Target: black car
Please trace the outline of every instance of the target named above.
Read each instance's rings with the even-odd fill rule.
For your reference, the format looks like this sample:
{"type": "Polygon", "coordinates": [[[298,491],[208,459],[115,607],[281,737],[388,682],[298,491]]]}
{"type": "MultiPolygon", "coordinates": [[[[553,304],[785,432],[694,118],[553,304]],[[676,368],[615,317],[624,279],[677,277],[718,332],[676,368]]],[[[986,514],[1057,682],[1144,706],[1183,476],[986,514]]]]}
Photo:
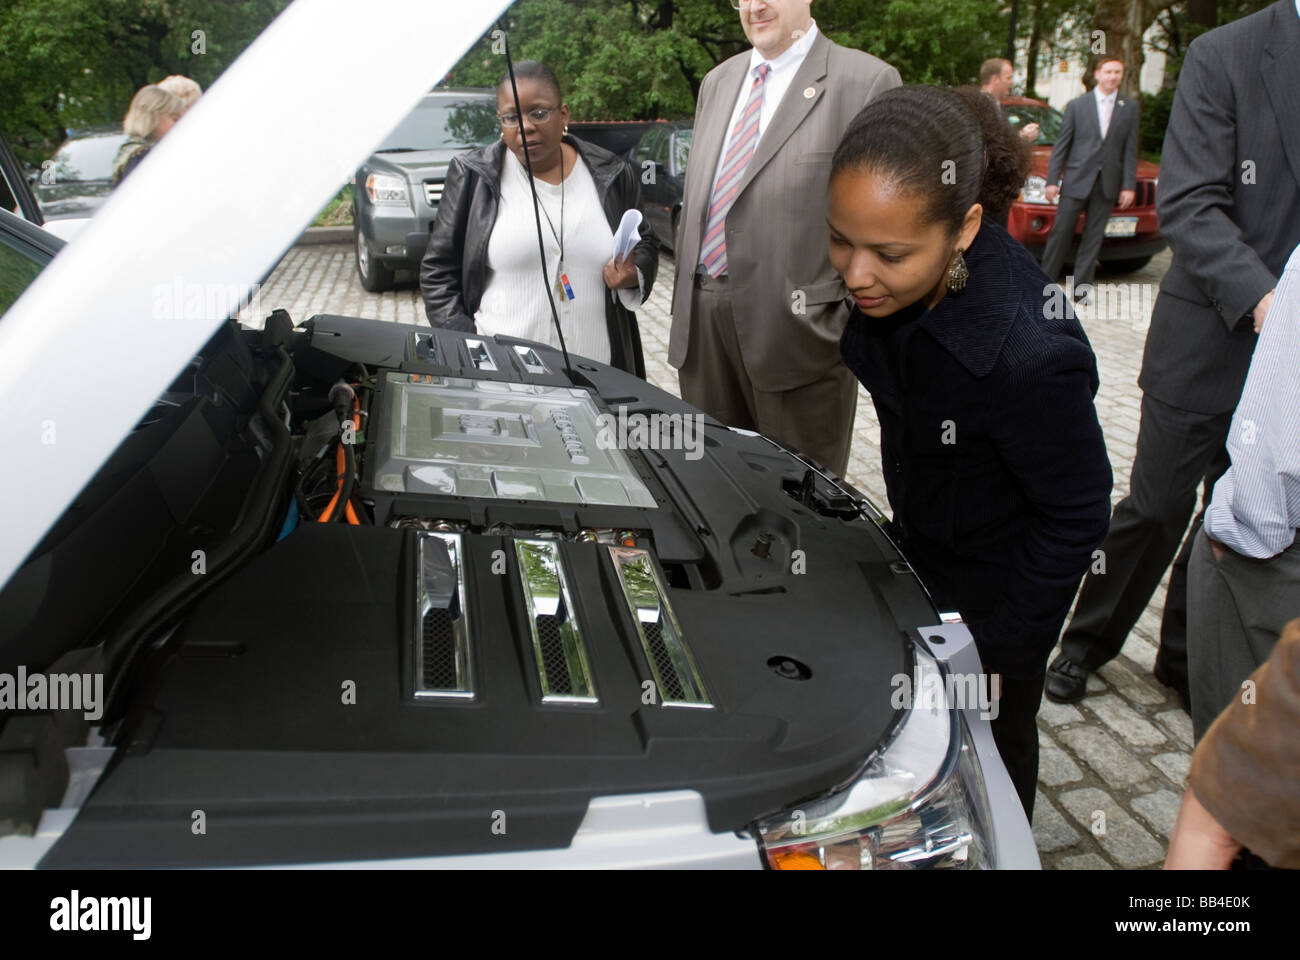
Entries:
{"type": "Polygon", "coordinates": [[[391,289],[397,269],[416,270],[426,250],[429,233],[437,212],[449,163],[454,156],[493,141],[499,135],[495,92],[484,89],[444,89],[429,93],[355,173],[353,191],[354,254],[362,287],[373,292],[391,289]]]}
{"type": "Polygon", "coordinates": [[[643,134],[639,142],[628,154],[628,158],[641,177],[643,204],[645,220],[656,237],[668,250],[675,250],[675,236],[684,193],[685,174],[693,135],[693,125],[691,121],[657,123],[643,134]]]}

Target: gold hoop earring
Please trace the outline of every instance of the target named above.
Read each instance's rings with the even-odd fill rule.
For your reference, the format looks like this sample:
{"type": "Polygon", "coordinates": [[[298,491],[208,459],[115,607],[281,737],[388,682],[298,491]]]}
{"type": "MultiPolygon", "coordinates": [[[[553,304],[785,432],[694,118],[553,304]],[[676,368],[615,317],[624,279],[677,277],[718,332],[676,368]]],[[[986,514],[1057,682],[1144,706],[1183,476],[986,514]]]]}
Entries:
{"type": "Polygon", "coordinates": [[[569,128],[568,124],[566,124],[563,129],[562,134],[566,136],[569,135],[569,128]]]}
{"type": "Polygon", "coordinates": [[[959,293],[965,288],[969,275],[969,270],[962,255],[963,251],[958,249],[948,271],[948,289],[955,293],[959,293]]]}

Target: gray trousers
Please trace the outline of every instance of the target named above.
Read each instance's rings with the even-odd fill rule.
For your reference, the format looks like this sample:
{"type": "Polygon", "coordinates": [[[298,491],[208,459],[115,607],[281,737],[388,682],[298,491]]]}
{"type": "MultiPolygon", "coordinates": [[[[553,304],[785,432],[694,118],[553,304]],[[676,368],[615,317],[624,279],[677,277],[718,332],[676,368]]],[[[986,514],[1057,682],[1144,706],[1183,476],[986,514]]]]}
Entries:
{"type": "Polygon", "coordinates": [[[1300,616],[1300,539],[1274,558],[1259,560],[1228,551],[1216,562],[1206,533],[1198,532],[1189,561],[1187,635],[1192,718],[1195,741],[1199,742],[1220,712],[1236,697],[1243,695],[1242,682],[1270,656],[1286,623],[1300,616]]]}
{"type": "Polygon", "coordinates": [[[1051,280],[1055,281],[1069,252],[1079,214],[1086,210],[1086,218],[1078,249],[1074,259],[1074,288],[1093,283],[1097,261],[1104,238],[1105,227],[1117,198],[1105,196],[1102,187],[1102,178],[1099,173],[1087,198],[1060,197],[1055,221],[1044,250],[1042,269],[1051,280]]]}
{"type": "Polygon", "coordinates": [[[678,372],[682,399],[729,426],[757,431],[807,455],[842,478],[847,469],[857,402],[858,381],[842,363],[834,365],[820,380],[791,390],[775,392],[758,390],[750,380],[741,353],[727,277],[693,280],[691,307],[693,319],[686,361],[678,372]]]}
{"type": "MultiPolygon", "coordinates": [[[[1231,413],[1208,415],[1181,410],[1143,394],[1136,453],[1130,477],[1130,492],[1113,510],[1109,530],[1101,548],[1106,560],[1105,574],[1087,574],[1071,620],[1061,640],[1064,655],[1093,671],[1119,654],[1128,635],[1148,605],[1181,542],[1196,505],[1198,487],[1204,486],[1206,494],[1229,464],[1224,447],[1231,419],[1231,413]]],[[[1185,647],[1182,630],[1185,580],[1176,564],[1165,602],[1166,615],[1162,623],[1159,657],[1178,685],[1186,682],[1185,647]]]]}

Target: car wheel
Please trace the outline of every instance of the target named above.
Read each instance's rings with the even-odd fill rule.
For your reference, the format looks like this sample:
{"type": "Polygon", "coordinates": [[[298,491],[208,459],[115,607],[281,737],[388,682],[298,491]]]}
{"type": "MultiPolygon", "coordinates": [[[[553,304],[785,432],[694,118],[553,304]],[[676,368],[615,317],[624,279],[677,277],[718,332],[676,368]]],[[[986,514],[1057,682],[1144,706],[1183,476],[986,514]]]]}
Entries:
{"type": "Polygon", "coordinates": [[[370,292],[382,292],[392,289],[394,280],[394,272],[377,259],[370,251],[363,233],[359,227],[354,227],[354,250],[357,269],[363,288],[370,292]]]}
{"type": "Polygon", "coordinates": [[[1152,256],[1141,257],[1115,260],[1107,262],[1106,265],[1110,271],[1117,273],[1128,273],[1135,272],[1142,269],[1150,263],[1152,256]]]}

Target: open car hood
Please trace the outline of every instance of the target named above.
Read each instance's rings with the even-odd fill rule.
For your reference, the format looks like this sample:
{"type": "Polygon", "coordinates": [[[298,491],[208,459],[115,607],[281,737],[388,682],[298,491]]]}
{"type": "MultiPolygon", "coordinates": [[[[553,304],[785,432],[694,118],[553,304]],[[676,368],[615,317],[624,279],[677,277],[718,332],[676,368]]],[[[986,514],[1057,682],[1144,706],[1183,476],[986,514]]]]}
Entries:
{"type": "Polygon", "coordinates": [[[382,139],[508,6],[507,0],[468,4],[422,0],[391,0],[384,11],[401,31],[356,30],[370,8],[359,0],[297,0],[280,15],[230,67],[141,166],[110,198],[73,244],[58,255],[0,321],[0,397],[7,412],[0,433],[12,464],[0,510],[0,584],[4,584],[128,431],[225,319],[219,315],[167,315],[160,293],[179,283],[247,294],[321,207],[382,139]],[[339,36],[349,37],[347,57],[321,57],[316,51],[335,48],[339,36]],[[269,89],[291,109],[265,110],[269,89]]]}

